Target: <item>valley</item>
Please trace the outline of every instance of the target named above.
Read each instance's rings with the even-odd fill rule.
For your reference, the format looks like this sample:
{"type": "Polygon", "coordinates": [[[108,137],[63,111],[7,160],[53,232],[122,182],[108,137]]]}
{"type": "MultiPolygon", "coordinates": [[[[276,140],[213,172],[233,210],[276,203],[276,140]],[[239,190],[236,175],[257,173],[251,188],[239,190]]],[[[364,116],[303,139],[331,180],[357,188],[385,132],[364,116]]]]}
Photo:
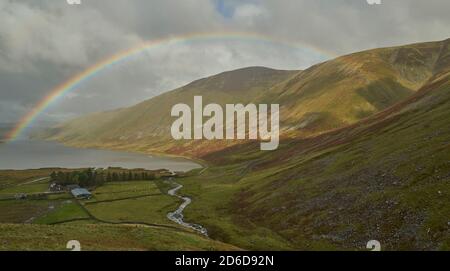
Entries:
{"type": "MultiPolygon", "coordinates": [[[[27,234],[35,230],[47,234],[53,230],[66,238],[71,232],[91,249],[234,250],[365,250],[368,240],[379,240],[384,250],[450,250],[450,40],[377,49],[347,55],[298,71],[283,71],[260,67],[252,67],[223,73],[197,81],[131,107],[83,116],[34,134],[35,138],[58,141],[70,146],[132,151],[142,153],[163,153],[190,157],[202,162],[205,168],[194,168],[175,179],[178,186],[161,180],[145,181],[108,182],[93,189],[93,198],[77,204],[66,194],[49,195],[43,200],[0,200],[1,239],[11,245],[21,226],[27,234]],[[280,104],[280,140],[278,150],[261,151],[256,140],[173,140],[170,135],[172,105],[183,103],[192,106],[193,96],[202,96],[205,103],[230,104],[280,104]],[[200,225],[207,230],[208,238],[169,219],[166,214],[176,211],[183,202],[181,198],[185,197],[186,208],[182,208],[182,220],[200,225]],[[101,232],[102,242],[94,238],[90,233],[101,232]]],[[[0,193],[26,193],[41,192],[48,184],[45,179],[34,183],[27,182],[50,176],[51,170],[0,171],[0,184],[5,184],[0,193]]],[[[36,250],[44,246],[24,238],[21,246],[36,250]]]]}

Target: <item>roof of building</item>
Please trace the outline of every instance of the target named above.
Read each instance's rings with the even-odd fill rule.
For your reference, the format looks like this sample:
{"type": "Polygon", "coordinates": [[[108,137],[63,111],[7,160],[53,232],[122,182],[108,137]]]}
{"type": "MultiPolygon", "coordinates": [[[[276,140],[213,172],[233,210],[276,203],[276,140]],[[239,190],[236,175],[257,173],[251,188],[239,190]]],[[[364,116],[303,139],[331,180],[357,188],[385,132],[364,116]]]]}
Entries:
{"type": "Polygon", "coordinates": [[[72,195],[76,197],[83,196],[90,196],[91,194],[87,189],[83,188],[77,188],[72,190],[71,191],[72,195]]]}

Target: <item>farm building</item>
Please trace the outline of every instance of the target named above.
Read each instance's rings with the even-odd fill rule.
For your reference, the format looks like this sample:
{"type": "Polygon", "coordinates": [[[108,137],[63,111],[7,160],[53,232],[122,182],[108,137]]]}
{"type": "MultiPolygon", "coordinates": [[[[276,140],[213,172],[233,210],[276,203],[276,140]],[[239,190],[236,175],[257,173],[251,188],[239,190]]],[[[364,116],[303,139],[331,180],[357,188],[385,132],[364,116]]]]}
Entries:
{"type": "Polygon", "coordinates": [[[80,199],[89,199],[93,196],[92,195],[87,189],[81,188],[76,188],[72,190],[71,189],[71,193],[75,198],[80,199]]]}

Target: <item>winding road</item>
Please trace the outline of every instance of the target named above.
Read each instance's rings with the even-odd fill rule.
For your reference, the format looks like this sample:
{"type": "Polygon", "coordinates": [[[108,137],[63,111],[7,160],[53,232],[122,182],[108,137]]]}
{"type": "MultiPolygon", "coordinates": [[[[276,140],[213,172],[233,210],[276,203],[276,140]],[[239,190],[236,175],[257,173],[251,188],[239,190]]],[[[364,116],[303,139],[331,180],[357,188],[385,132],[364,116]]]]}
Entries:
{"type": "Polygon", "coordinates": [[[182,200],[183,200],[183,202],[176,211],[172,212],[169,212],[167,215],[168,219],[178,224],[196,231],[203,235],[208,236],[208,233],[206,228],[200,225],[186,222],[184,220],[183,212],[186,207],[192,202],[191,198],[178,195],[177,192],[184,186],[173,181],[170,182],[178,186],[168,191],[168,194],[171,196],[176,197],[182,200]]]}

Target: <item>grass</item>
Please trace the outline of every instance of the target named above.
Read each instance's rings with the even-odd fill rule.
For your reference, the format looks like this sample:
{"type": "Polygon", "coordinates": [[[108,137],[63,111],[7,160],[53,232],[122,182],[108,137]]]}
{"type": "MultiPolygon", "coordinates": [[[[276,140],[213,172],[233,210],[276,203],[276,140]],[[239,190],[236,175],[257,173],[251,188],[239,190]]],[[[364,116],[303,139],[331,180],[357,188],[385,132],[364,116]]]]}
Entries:
{"type": "Polygon", "coordinates": [[[145,181],[132,181],[128,182],[120,182],[108,183],[98,188],[93,191],[93,199],[86,202],[95,202],[102,201],[115,200],[127,198],[132,197],[136,197],[154,194],[161,194],[159,189],[155,182],[145,181]]]}
{"type": "Polygon", "coordinates": [[[23,193],[27,194],[32,193],[36,193],[47,192],[49,188],[49,186],[48,182],[46,183],[38,183],[15,186],[10,187],[0,190],[0,197],[3,196],[14,195],[19,193],[23,193]]]}
{"type": "Polygon", "coordinates": [[[46,169],[41,169],[19,170],[0,170],[0,190],[7,187],[13,186],[19,184],[30,182],[40,178],[47,177],[54,171],[67,171],[66,169],[52,168],[44,168],[46,169]]]}
{"type": "MultiPolygon", "coordinates": [[[[89,200],[83,201],[87,210],[100,220],[104,220],[116,223],[125,222],[136,222],[162,224],[173,224],[166,217],[167,213],[176,209],[179,204],[178,200],[167,195],[166,192],[162,193],[160,189],[166,185],[161,181],[131,181],[129,182],[119,182],[109,183],[97,188],[93,192],[93,198],[89,200]]],[[[75,220],[85,220],[89,218],[89,214],[75,202],[69,193],[49,195],[46,200],[14,200],[0,201],[0,222],[5,223],[18,223],[31,222],[39,224],[52,224],[75,220]]],[[[0,191],[0,196],[13,196],[21,192],[26,194],[44,192],[48,190],[48,180],[40,182],[29,184],[11,186],[0,191]]],[[[21,184],[23,180],[18,179],[16,183],[21,184]]],[[[18,174],[27,177],[27,173],[18,174]]]]}
{"type": "Polygon", "coordinates": [[[116,223],[129,222],[159,224],[173,224],[166,217],[167,213],[175,210],[180,203],[178,199],[173,198],[165,193],[163,194],[160,189],[162,181],[132,181],[130,182],[119,182],[109,183],[94,190],[92,199],[83,202],[86,209],[95,217],[101,220],[116,223]]]}
{"type": "MultiPolygon", "coordinates": [[[[49,196],[45,199],[39,200],[6,200],[0,201],[0,250],[65,250],[66,242],[74,239],[80,241],[84,250],[235,250],[239,248],[220,242],[211,240],[192,232],[183,229],[166,218],[167,213],[176,209],[180,203],[178,199],[171,197],[166,194],[171,185],[159,180],[157,181],[138,181],[109,183],[95,189],[91,200],[83,201],[79,204],[67,193],[49,196]],[[157,227],[131,226],[131,224],[143,224],[141,223],[164,225],[173,227],[157,227]],[[125,223],[129,225],[112,225],[99,220],[114,223],[125,223]]],[[[2,191],[9,193],[26,193],[41,192],[48,186],[47,182],[30,184],[10,186],[2,191]]],[[[17,179],[18,185],[24,181],[17,179]]]]}
{"type": "Polygon", "coordinates": [[[66,251],[66,245],[69,240],[78,240],[81,244],[81,248],[86,251],[107,250],[115,251],[122,250],[146,251],[157,250],[168,251],[215,250],[239,250],[236,247],[208,239],[195,234],[175,230],[144,227],[140,227],[113,225],[64,225],[49,226],[47,225],[22,225],[0,224],[0,250],[6,250],[51,251],[55,250],[66,251]]]}
{"type": "Polygon", "coordinates": [[[172,222],[168,220],[166,216],[168,212],[176,210],[179,204],[179,202],[172,197],[165,195],[161,195],[157,196],[150,196],[142,198],[121,200],[110,202],[103,202],[92,204],[86,204],[86,207],[91,214],[100,220],[117,223],[128,222],[159,224],[172,224],[172,222]]]}
{"type": "Polygon", "coordinates": [[[46,200],[23,200],[19,201],[15,200],[9,200],[5,201],[0,201],[0,223],[21,223],[32,222],[36,218],[52,210],[51,208],[55,206],[54,202],[46,200]]]}
{"type": "Polygon", "coordinates": [[[89,215],[76,203],[71,200],[61,202],[59,206],[55,210],[44,215],[40,217],[33,222],[36,224],[53,224],[60,223],[68,221],[81,220],[85,220],[89,219],[89,215]]]}
{"type": "Polygon", "coordinates": [[[224,242],[235,244],[246,249],[259,250],[269,249],[270,250],[283,250],[292,249],[288,241],[269,229],[252,223],[247,217],[233,215],[233,211],[228,207],[233,205],[233,201],[235,194],[239,192],[241,187],[235,181],[236,178],[235,169],[231,170],[213,168],[204,176],[195,176],[179,180],[185,187],[179,193],[185,195],[189,195],[193,200],[192,204],[185,210],[185,221],[194,221],[204,226],[208,229],[208,234],[214,239],[220,240],[224,242]],[[216,170],[216,175],[210,172],[216,170]]]}
{"type": "Polygon", "coordinates": [[[181,192],[193,197],[193,204],[186,209],[186,219],[195,221],[207,227],[213,238],[235,244],[247,249],[275,249],[328,250],[338,249],[351,250],[364,250],[368,240],[378,239],[386,250],[435,250],[448,248],[450,240],[449,230],[450,196],[450,129],[448,124],[450,93],[448,83],[436,88],[423,98],[412,104],[405,104],[400,111],[379,116],[367,122],[331,133],[322,137],[283,143],[280,149],[267,155],[254,149],[253,154],[243,145],[242,153],[249,157],[253,157],[254,165],[249,169],[250,164],[244,158],[233,164],[228,155],[239,156],[239,148],[230,153],[211,154],[211,158],[218,157],[218,165],[209,167],[202,176],[192,177],[181,180],[185,186],[181,192]],[[258,242],[258,236],[264,236],[264,241],[258,242]],[[220,160],[225,161],[226,166],[220,166],[220,160]]]}

